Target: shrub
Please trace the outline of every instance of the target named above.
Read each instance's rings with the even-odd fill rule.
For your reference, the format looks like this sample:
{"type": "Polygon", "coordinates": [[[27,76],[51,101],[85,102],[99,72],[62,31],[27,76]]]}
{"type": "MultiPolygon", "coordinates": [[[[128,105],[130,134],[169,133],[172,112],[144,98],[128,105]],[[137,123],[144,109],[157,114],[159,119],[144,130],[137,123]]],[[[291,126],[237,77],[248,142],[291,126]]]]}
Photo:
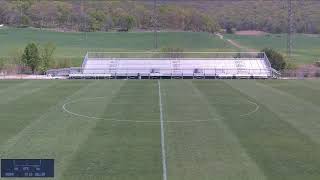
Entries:
{"type": "Polygon", "coordinates": [[[298,67],[296,64],[288,62],[286,65],[286,69],[293,70],[297,69],[298,67]]]}
{"type": "Polygon", "coordinates": [[[46,43],[41,49],[41,65],[40,69],[42,73],[46,72],[50,66],[51,67],[53,64],[53,58],[54,52],[56,48],[54,44],[52,43],[46,43]]]}
{"type": "Polygon", "coordinates": [[[272,68],[273,68],[279,71],[285,69],[286,67],[286,62],[284,58],[280,53],[276,51],[271,48],[266,48],[261,51],[261,52],[265,52],[270,62],[272,68]]]}

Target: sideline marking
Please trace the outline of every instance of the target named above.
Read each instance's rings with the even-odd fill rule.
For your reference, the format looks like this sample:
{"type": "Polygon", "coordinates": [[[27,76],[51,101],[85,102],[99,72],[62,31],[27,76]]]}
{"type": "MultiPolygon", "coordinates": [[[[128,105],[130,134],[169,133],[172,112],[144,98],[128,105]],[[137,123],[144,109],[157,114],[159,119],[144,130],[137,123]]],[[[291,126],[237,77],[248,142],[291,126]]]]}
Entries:
{"type": "Polygon", "coordinates": [[[161,93],[161,85],[159,79],[158,82],[159,98],[160,120],[161,130],[161,139],[162,155],[162,162],[163,176],[163,180],[167,180],[167,173],[166,160],[165,143],[164,127],[163,118],[162,102],[161,93]]]}

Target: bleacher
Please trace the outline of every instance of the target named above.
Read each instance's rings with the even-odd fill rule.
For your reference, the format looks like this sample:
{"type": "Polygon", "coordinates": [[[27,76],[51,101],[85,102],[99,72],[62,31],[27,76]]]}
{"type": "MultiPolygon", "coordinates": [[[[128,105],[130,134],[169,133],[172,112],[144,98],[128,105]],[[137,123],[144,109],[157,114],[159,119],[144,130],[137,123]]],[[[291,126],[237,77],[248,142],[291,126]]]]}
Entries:
{"type": "Polygon", "coordinates": [[[71,78],[87,77],[98,78],[155,78],[268,78],[272,77],[272,70],[269,61],[263,52],[263,56],[259,55],[244,57],[203,58],[198,58],[192,57],[192,58],[148,57],[141,57],[143,58],[135,57],[132,58],[128,57],[102,57],[104,56],[91,57],[87,54],[83,63],[82,69],[82,73],[74,74],[70,74],[71,78]]]}

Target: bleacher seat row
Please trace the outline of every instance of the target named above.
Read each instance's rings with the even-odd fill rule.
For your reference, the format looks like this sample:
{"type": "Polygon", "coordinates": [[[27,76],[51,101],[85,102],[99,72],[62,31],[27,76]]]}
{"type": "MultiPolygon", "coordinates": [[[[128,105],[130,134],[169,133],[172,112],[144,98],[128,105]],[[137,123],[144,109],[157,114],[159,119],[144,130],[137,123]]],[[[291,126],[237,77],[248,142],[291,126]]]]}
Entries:
{"type": "MultiPolygon", "coordinates": [[[[254,77],[267,78],[271,76],[271,69],[267,64],[263,58],[215,58],[217,59],[209,58],[135,58],[89,58],[83,64],[82,74],[84,77],[89,75],[91,76],[95,74],[101,76],[105,75],[106,77],[111,76],[206,76],[229,77],[254,77]]],[[[80,76],[79,74],[74,76],[80,76]]]]}

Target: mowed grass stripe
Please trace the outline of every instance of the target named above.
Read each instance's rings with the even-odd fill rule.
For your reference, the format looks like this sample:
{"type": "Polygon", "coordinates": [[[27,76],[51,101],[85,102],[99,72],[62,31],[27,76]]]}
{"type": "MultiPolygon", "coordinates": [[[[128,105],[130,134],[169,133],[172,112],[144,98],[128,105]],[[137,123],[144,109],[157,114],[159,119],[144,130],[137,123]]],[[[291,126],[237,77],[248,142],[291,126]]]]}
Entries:
{"type": "Polygon", "coordinates": [[[0,95],[3,94],[7,93],[5,92],[10,92],[11,90],[15,90],[25,86],[29,86],[27,85],[34,83],[34,81],[19,80],[9,81],[5,80],[1,80],[0,83],[0,95]]]}
{"type": "MultiPolygon", "coordinates": [[[[10,102],[6,104],[0,104],[0,124],[1,122],[0,131],[1,134],[0,139],[0,144],[4,143],[8,139],[18,133],[26,126],[36,119],[42,116],[52,107],[62,100],[67,96],[74,93],[78,89],[87,84],[85,83],[74,83],[70,84],[70,82],[61,82],[53,87],[47,87],[41,90],[37,91],[37,93],[33,93],[10,102]]],[[[31,83],[30,86],[35,81],[29,81],[26,83],[31,83]]],[[[42,81],[42,83],[49,83],[46,81],[42,81]]]]}
{"type": "Polygon", "coordinates": [[[287,80],[285,81],[268,81],[263,84],[265,84],[271,87],[290,94],[296,97],[306,101],[312,103],[316,106],[318,106],[318,110],[320,107],[320,95],[319,97],[320,91],[320,83],[318,84],[311,84],[309,80],[309,82],[303,81],[297,81],[287,80]]]}
{"type": "Polygon", "coordinates": [[[271,111],[279,116],[283,120],[291,124],[301,132],[307,135],[315,142],[320,143],[320,120],[318,116],[320,114],[320,110],[318,106],[295,96],[284,91],[279,90],[271,87],[264,81],[233,81],[235,82],[229,83],[229,85],[245,94],[254,98],[260,103],[262,104],[271,111]]]}
{"type": "Polygon", "coordinates": [[[120,82],[110,83],[111,82],[104,84],[96,81],[78,82],[69,81],[71,84],[85,83],[86,85],[73,91],[71,95],[66,97],[45,113],[41,118],[36,120],[21,132],[11,147],[9,152],[6,153],[6,157],[21,158],[54,158],[56,163],[55,167],[56,171],[55,175],[57,179],[61,179],[60,176],[65,169],[74,152],[76,152],[81,143],[86,140],[87,136],[95,125],[95,121],[89,121],[86,119],[72,116],[62,111],[61,106],[66,102],[73,99],[76,99],[91,95],[91,93],[98,95],[111,93],[116,88],[122,84],[120,82]]]}
{"type": "Polygon", "coordinates": [[[221,121],[223,117],[214,109],[196,87],[188,81],[176,80],[178,81],[162,81],[164,112],[166,121],[187,121],[182,123],[167,123],[165,127],[166,131],[166,138],[168,173],[168,179],[175,180],[179,179],[192,180],[196,179],[209,180],[228,180],[226,179],[250,180],[265,179],[264,175],[246,153],[245,149],[241,145],[233,134],[223,122],[221,121]],[[205,119],[210,122],[192,122],[193,119],[205,119]]]}
{"type": "Polygon", "coordinates": [[[126,118],[130,118],[134,120],[156,120],[156,123],[119,122],[103,120],[99,120],[91,132],[86,142],[81,145],[81,147],[66,170],[63,179],[69,180],[75,179],[79,180],[83,179],[134,180],[158,180],[162,179],[161,155],[160,136],[160,130],[157,85],[157,81],[127,81],[108,103],[104,111],[104,118],[122,119],[126,118]],[[134,103],[143,101],[146,103],[137,105],[134,103]],[[148,105],[152,103],[156,104],[155,107],[148,105]],[[137,109],[136,106],[142,106],[137,109]],[[121,102],[125,104],[118,104],[121,102]]]}
{"type": "MultiPolygon", "coordinates": [[[[23,141],[27,138],[33,134],[31,133],[37,132],[37,130],[34,130],[41,121],[45,121],[45,119],[49,117],[52,111],[60,111],[61,106],[64,102],[68,101],[68,97],[72,97],[73,93],[78,91],[75,89],[64,90],[69,88],[66,88],[61,83],[60,87],[56,87],[54,92],[58,92],[56,88],[60,91],[65,91],[66,96],[59,97],[61,98],[56,97],[60,93],[56,94],[52,93],[51,96],[55,96],[55,101],[55,103],[49,105],[45,104],[42,104],[46,109],[40,112],[32,119],[29,119],[32,117],[28,117],[28,112],[26,115],[22,114],[18,116],[12,113],[12,116],[7,119],[16,118],[20,119],[14,119],[15,123],[1,122],[2,123],[11,125],[17,127],[21,124],[16,123],[20,121],[26,123],[25,126],[12,136],[7,139],[0,147],[3,156],[10,156],[10,152],[11,153],[15,151],[14,146],[19,145],[18,141],[23,141]],[[68,96],[67,92],[70,94],[68,96]]],[[[38,98],[47,99],[47,100],[51,99],[48,94],[45,98],[38,94],[32,95],[33,101],[26,98],[22,98],[23,103],[25,104],[33,102],[33,103],[37,103],[39,102],[38,98]]],[[[75,88],[80,89],[89,85],[90,83],[86,82],[82,82],[82,85],[77,87],[73,85],[75,88]]],[[[12,102],[7,105],[14,106],[18,106],[16,102],[12,102]]],[[[15,150],[21,151],[23,149],[19,148],[15,150]]],[[[15,100],[19,102],[22,99],[15,100]]],[[[43,84],[48,82],[42,81],[43,84]]],[[[37,109],[33,110],[36,112],[37,109]]],[[[11,109],[14,111],[16,109],[11,109]]],[[[79,85],[81,84],[75,83],[79,85]]]]}
{"type": "Polygon", "coordinates": [[[22,83],[27,82],[24,80],[1,80],[0,83],[0,94],[2,90],[9,88],[13,88],[14,86],[19,84],[22,83]]]}
{"type": "Polygon", "coordinates": [[[22,85],[19,84],[19,87],[12,89],[5,90],[0,93],[0,100],[1,98],[0,104],[7,104],[11,101],[27,96],[47,88],[54,85],[59,82],[57,81],[48,81],[44,82],[40,81],[28,81],[28,80],[22,85]]]}
{"type": "MultiPolygon", "coordinates": [[[[246,117],[237,117],[235,112],[240,110],[241,106],[231,112],[226,108],[214,104],[218,97],[225,97],[225,100],[231,102],[237,97],[248,98],[252,99],[243,92],[247,92],[249,96],[252,91],[258,91],[260,96],[266,92],[262,91],[259,92],[260,88],[254,88],[254,82],[255,81],[228,81],[232,86],[227,85],[225,82],[215,83],[202,81],[204,82],[197,82],[196,84],[216,109],[222,114],[224,114],[224,121],[237,137],[246,151],[259,166],[263,170],[266,177],[271,180],[299,180],[303,179],[314,180],[319,179],[320,175],[320,154],[318,153],[320,150],[320,145],[311,140],[309,137],[299,131],[293,126],[285,120],[267,108],[263,105],[259,103],[260,108],[258,112],[246,117]],[[242,91],[232,88],[238,85],[246,86],[247,88],[242,91]],[[253,90],[249,91],[247,90],[251,87],[253,90]],[[253,85],[249,86],[251,82],[253,85]]],[[[262,101],[257,98],[258,103],[262,101]]]]}

